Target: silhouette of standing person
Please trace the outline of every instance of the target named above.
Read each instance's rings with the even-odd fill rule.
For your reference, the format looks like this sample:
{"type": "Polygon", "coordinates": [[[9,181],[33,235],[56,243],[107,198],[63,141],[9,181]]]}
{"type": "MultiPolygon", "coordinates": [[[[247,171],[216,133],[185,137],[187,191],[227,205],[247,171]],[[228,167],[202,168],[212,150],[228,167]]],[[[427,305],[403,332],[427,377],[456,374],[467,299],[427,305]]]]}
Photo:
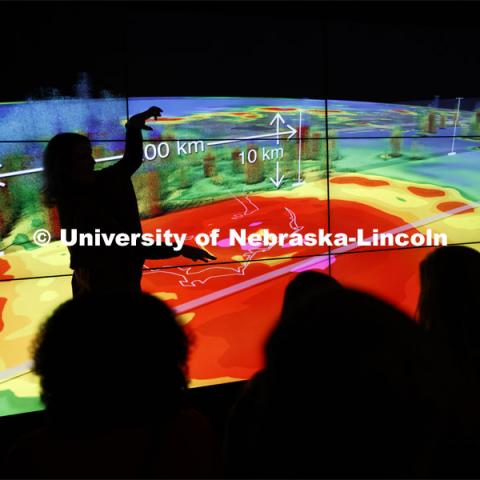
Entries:
{"type": "Polygon", "coordinates": [[[443,426],[444,431],[437,446],[435,461],[435,469],[432,473],[432,477],[478,478],[480,474],[480,465],[478,461],[478,452],[480,448],[480,415],[478,409],[480,398],[480,299],[478,293],[478,279],[480,275],[480,252],[470,247],[459,245],[450,245],[437,248],[426,256],[420,264],[420,292],[417,310],[419,323],[427,333],[431,343],[432,357],[439,366],[446,383],[444,398],[448,401],[449,413],[448,423],[443,426]]]}
{"type": "MultiPolygon", "coordinates": [[[[44,203],[50,207],[57,207],[62,228],[68,232],[89,233],[124,234],[141,236],[142,230],[136,196],[131,179],[132,174],[142,165],[143,151],[143,140],[141,130],[153,130],[144,123],[150,118],[160,116],[162,110],[158,107],[152,107],[144,112],[132,116],[126,123],[126,140],[124,156],[115,164],[98,171],[94,170],[95,162],[90,141],[86,136],[73,133],[60,133],[50,140],[44,153],[44,168],[45,176],[44,203]]],[[[115,244],[87,246],[77,244],[70,245],[70,266],[74,271],[72,279],[73,297],[90,292],[129,291],[139,292],[144,259],[170,258],[181,255],[189,259],[207,261],[215,258],[204,250],[186,245],[180,250],[174,250],[174,246],[156,245],[148,248],[140,244],[121,246],[115,244]]]]}

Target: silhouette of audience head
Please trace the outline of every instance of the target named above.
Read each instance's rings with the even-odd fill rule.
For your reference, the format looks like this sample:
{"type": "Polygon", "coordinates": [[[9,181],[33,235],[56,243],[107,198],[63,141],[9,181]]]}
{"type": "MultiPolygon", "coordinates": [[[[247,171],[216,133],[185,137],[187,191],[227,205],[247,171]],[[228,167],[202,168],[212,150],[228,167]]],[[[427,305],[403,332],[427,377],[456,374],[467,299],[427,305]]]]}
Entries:
{"type": "Polygon", "coordinates": [[[66,420],[74,423],[103,425],[123,419],[127,421],[151,422],[154,417],[170,413],[178,406],[181,396],[187,385],[186,365],[189,348],[189,339],[168,306],[158,299],[147,294],[123,293],[119,294],[88,295],[66,302],[57,309],[41,328],[34,345],[34,372],[40,376],[42,398],[51,419],[59,421],[59,425],[66,420]]]}
{"type": "MultiPolygon", "coordinates": [[[[392,306],[368,294],[341,287],[337,284],[332,284],[326,289],[312,288],[299,297],[294,309],[289,308],[284,318],[287,329],[280,324],[277,328],[280,332],[267,360],[267,366],[278,364],[287,369],[293,368],[299,373],[317,364],[321,358],[328,363],[316,365],[323,369],[327,367],[325,373],[345,367],[347,373],[359,369],[362,363],[370,362],[374,370],[389,366],[383,362],[381,366],[377,361],[380,356],[395,362],[405,360],[411,349],[411,339],[418,340],[421,334],[415,323],[407,316],[392,306]],[[332,363],[332,356],[337,359],[332,363]],[[398,357],[393,356],[398,352],[398,357]]],[[[369,374],[369,369],[364,371],[369,374]]]]}
{"type": "Polygon", "coordinates": [[[420,264],[420,276],[421,288],[417,311],[420,323],[437,340],[447,347],[450,352],[453,361],[459,366],[469,363],[476,357],[475,362],[480,363],[480,296],[478,290],[478,280],[480,276],[480,253],[472,248],[461,246],[448,246],[438,248],[428,255],[420,264]]]}
{"type": "Polygon", "coordinates": [[[266,353],[266,368],[267,400],[262,422],[264,439],[266,468],[260,468],[261,475],[267,471],[273,476],[318,476],[409,475],[414,473],[419,452],[424,453],[419,444],[430,406],[423,404],[421,390],[424,377],[423,332],[414,321],[392,306],[367,294],[336,286],[325,289],[310,289],[297,303],[274,333],[266,353]]]}
{"type": "Polygon", "coordinates": [[[288,285],[285,291],[282,311],[282,315],[286,317],[291,313],[294,313],[299,304],[301,303],[303,296],[311,292],[317,291],[321,293],[326,290],[332,288],[340,288],[340,284],[332,277],[323,273],[311,270],[299,273],[288,285]]]}
{"type": "Polygon", "coordinates": [[[296,313],[303,303],[304,298],[310,294],[314,293],[322,294],[332,289],[338,289],[342,286],[332,277],[323,273],[311,270],[299,273],[287,286],[285,290],[280,318],[275,328],[268,339],[266,345],[267,352],[275,341],[277,335],[279,335],[281,330],[286,330],[288,335],[289,328],[296,328],[295,325],[290,326],[290,321],[296,322],[296,313]]]}
{"type": "Polygon", "coordinates": [[[92,151],[90,141],[88,137],[75,133],[60,133],[53,137],[49,142],[44,152],[43,159],[44,175],[45,183],[43,193],[44,201],[47,206],[54,206],[61,202],[74,184],[88,181],[94,168],[95,162],[92,155],[92,151]]]}

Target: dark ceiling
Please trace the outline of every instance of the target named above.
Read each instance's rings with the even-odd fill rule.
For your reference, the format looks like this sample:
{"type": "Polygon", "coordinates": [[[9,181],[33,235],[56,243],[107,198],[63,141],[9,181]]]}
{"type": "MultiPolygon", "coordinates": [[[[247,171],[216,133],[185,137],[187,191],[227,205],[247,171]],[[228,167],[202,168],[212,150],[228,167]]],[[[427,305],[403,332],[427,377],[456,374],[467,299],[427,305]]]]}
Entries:
{"type": "Polygon", "coordinates": [[[96,96],[109,92],[116,95],[145,96],[194,95],[335,98],[381,101],[399,101],[403,100],[479,96],[480,45],[476,2],[162,2],[21,2],[0,4],[2,57],[0,101],[55,95],[75,95],[74,86],[83,71],[90,77],[90,94],[96,96]]]}

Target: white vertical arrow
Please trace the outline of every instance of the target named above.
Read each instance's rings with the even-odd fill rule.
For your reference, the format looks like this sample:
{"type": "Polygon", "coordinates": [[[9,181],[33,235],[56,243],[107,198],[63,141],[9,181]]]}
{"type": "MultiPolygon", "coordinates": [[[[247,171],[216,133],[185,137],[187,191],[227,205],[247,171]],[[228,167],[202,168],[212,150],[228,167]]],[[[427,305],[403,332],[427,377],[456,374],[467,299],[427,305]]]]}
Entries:
{"type": "Polygon", "coordinates": [[[463,98],[464,97],[457,97],[458,103],[457,107],[457,111],[454,124],[454,128],[452,142],[451,152],[448,153],[449,156],[456,155],[456,153],[454,149],[455,142],[455,138],[458,120],[459,120],[460,110],[460,103],[463,98]]]}
{"type": "Polygon", "coordinates": [[[270,180],[275,186],[278,189],[282,183],[283,179],[284,179],[284,175],[282,175],[279,179],[279,163],[277,160],[276,165],[276,177],[275,181],[273,178],[269,177],[270,180]]]}
{"type": "Polygon", "coordinates": [[[279,144],[280,128],[280,122],[283,124],[285,124],[285,122],[282,116],[278,113],[273,117],[273,118],[271,122],[270,121],[270,125],[274,124],[276,121],[276,131],[277,141],[277,145],[279,144]]]}
{"type": "Polygon", "coordinates": [[[302,123],[302,113],[300,110],[299,119],[299,125],[298,130],[299,134],[298,141],[298,156],[297,177],[297,181],[293,183],[294,187],[302,185],[304,182],[301,177],[301,155],[302,141],[301,137],[302,135],[301,131],[302,123]]]}

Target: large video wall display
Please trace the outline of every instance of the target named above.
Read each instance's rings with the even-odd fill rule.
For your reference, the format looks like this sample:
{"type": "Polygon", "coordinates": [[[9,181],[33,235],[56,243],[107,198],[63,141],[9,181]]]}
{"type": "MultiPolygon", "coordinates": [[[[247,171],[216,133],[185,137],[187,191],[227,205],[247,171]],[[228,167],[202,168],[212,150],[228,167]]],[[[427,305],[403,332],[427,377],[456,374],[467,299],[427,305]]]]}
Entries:
{"type": "Polygon", "coordinates": [[[44,174],[42,156],[49,139],[59,132],[76,132],[90,137],[96,170],[108,168],[123,158],[126,120],[153,105],[163,108],[163,115],[146,123],[153,129],[143,133],[143,162],[132,177],[144,233],[178,233],[186,244],[195,245],[200,237],[205,239],[204,248],[217,259],[204,264],[180,256],[166,260],[145,260],[141,288],[166,301],[177,312],[180,323],[188,324],[196,337],[189,368],[193,387],[247,378],[262,366],[262,344],[279,316],[284,288],[297,272],[315,270],[332,275],[341,282],[376,293],[413,315],[419,288],[416,276],[419,263],[430,248],[424,245],[365,245],[354,238],[360,228],[367,239],[374,231],[379,234],[432,232],[445,235],[449,244],[478,244],[480,240],[479,204],[480,166],[480,112],[463,109],[461,102],[451,102],[450,108],[426,104],[390,104],[318,99],[213,97],[112,97],[108,98],[65,98],[0,104],[0,334],[1,416],[41,408],[38,398],[38,383],[30,372],[30,344],[37,329],[57,305],[72,297],[68,247],[61,241],[61,226],[57,210],[43,204],[44,174]],[[49,242],[39,241],[37,231],[48,232],[49,242]],[[18,121],[27,113],[32,129],[18,121]],[[328,240],[343,233],[341,241],[328,245],[328,240]]]}

